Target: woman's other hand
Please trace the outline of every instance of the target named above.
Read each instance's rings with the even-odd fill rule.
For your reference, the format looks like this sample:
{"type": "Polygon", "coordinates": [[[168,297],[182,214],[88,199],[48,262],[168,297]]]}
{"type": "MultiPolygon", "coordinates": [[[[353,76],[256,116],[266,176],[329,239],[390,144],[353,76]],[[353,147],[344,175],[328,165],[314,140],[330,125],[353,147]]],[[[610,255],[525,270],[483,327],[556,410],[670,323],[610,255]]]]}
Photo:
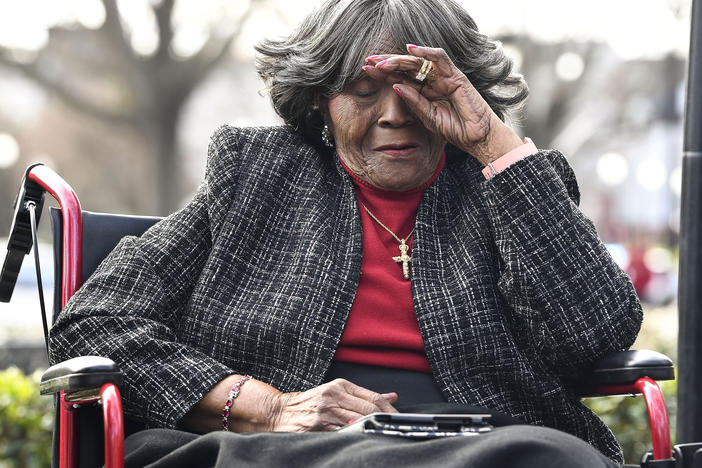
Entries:
{"type": "Polygon", "coordinates": [[[337,429],[347,424],[351,421],[375,412],[387,412],[394,413],[398,411],[391,405],[397,401],[398,397],[397,393],[379,394],[342,379],[336,379],[304,392],[285,393],[278,396],[270,430],[290,432],[329,431],[337,429]]]}
{"type": "MultiPolygon", "coordinates": [[[[374,412],[398,412],[392,405],[398,400],[397,393],[379,394],[342,379],[337,379],[304,392],[282,393],[270,385],[252,378],[241,385],[240,393],[229,410],[229,429],[234,432],[269,431],[282,431],[297,432],[333,430],[345,425],[350,421],[374,412]]],[[[219,382],[180,420],[180,426],[188,430],[199,433],[222,430],[222,412],[228,393],[232,386],[241,380],[242,375],[231,375],[219,382]]]]}
{"type": "Polygon", "coordinates": [[[422,122],[427,129],[442,136],[450,143],[473,156],[485,166],[523,143],[516,133],[501,121],[464,74],[456,67],[443,49],[407,45],[408,55],[379,55],[366,58],[370,65],[362,67],[371,78],[393,83],[393,87],[409,108],[422,122]],[[433,73],[422,82],[416,80],[416,76],[425,60],[433,61],[433,73]]]}

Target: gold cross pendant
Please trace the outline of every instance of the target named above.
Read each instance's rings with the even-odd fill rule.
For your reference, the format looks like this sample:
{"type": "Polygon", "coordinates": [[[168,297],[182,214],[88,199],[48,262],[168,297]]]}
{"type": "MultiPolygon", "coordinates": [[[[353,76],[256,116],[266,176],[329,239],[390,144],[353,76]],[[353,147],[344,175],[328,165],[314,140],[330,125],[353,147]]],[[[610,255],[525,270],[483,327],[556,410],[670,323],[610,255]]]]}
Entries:
{"type": "Polygon", "coordinates": [[[411,256],[407,254],[409,247],[405,242],[405,240],[401,240],[399,247],[401,254],[400,256],[394,256],[393,260],[398,263],[402,263],[402,267],[403,275],[405,280],[410,280],[410,271],[409,264],[411,261],[411,256]]]}

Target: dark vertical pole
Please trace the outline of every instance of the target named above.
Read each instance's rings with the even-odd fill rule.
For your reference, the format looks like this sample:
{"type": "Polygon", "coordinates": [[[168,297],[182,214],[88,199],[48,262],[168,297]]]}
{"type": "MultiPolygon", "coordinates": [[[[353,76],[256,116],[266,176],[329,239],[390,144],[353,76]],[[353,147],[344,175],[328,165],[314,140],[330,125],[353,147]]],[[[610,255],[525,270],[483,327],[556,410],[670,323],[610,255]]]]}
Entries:
{"type": "Polygon", "coordinates": [[[702,0],[693,0],[684,137],[683,158],[683,172],[680,247],[679,319],[678,364],[678,406],[677,443],[684,443],[702,441],[702,0]]]}

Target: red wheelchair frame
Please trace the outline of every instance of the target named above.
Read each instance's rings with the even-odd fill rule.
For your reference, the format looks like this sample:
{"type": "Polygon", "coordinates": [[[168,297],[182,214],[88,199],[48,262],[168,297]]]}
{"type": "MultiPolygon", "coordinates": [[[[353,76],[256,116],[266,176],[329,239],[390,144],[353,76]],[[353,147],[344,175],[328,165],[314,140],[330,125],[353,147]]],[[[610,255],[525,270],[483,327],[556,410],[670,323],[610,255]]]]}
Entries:
{"type": "MultiPolygon", "coordinates": [[[[83,230],[81,205],[75,192],[67,182],[52,170],[42,165],[37,165],[28,171],[27,178],[42,187],[56,199],[61,209],[63,221],[63,253],[61,291],[61,307],[63,308],[71,297],[81,287],[82,271],[82,250],[83,230]]],[[[119,390],[114,383],[104,383],[100,388],[99,399],[102,403],[104,422],[105,468],[122,468],[124,464],[124,436],[122,406],[119,390]]],[[[98,398],[72,401],[62,389],[59,396],[60,413],[59,468],[73,468],[78,466],[78,426],[76,412],[83,404],[96,402],[98,398]]]]}
{"type": "MultiPolygon", "coordinates": [[[[105,463],[106,468],[121,468],[124,464],[124,425],[120,393],[115,382],[101,383],[99,393],[74,395],[61,388],[59,392],[60,434],[59,445],[59,468],[74,468],[78,466],[78,449],[79,431],[77,413],[81,406],[88,404],[101,403],[104,423],[105,463]]],[[[34,184],[53,196],[60,206],[62,219],[62,241],[61,304],[62,309],[70,298],[81,286],[82,272],[83,213],[77,196],[68,183],[52,170],[40,164],[28,167],[24,184],[34,184]]],[[[599,379],[595,385],[586,385],[578,389],[578,396],[643,395],[648,410],[652,434],[653,453],[651,461],[657,466],[675,466],[672,449],[667,409],[660,388],[652,378],[637,375],[629,382],[622,383],[620,379],[599,379]]],[[[660,354],[649,352],[667,360],[664,365],[658,364],[665,373],[654,377],[664,380],[672,379],[672,362],[660,354]]],[[[42,376],[41,394],[50,394],[57,392],[57,387],[47,385],[42,376]]],[[[647,353],[644,351],[620,352],[623,361],[629,362],[627,353],[647,353]]],[[[604,368],[603,372],[629,370],[625,362],[624,368],[604,368]]],[[[51,375],[52,370],[60,364],[47,370],[44,376],[51,375]]],[[[23,200],[18,199],[16,203],[21,204],[23,200]]]]}

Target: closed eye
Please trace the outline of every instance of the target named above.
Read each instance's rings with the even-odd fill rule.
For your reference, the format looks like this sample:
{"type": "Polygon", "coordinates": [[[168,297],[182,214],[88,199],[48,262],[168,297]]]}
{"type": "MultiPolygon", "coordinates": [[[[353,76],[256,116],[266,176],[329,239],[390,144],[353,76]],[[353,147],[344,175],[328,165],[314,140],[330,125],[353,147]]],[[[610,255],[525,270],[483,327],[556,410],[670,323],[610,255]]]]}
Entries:
{"type": "Polygon", "coordinates": [[[357,91],[353,94],[355,94],[355,96],[363,98],[370,97],[376,94],[378,92],[375,90],[371,90],[367,91],[357,91]]]}

